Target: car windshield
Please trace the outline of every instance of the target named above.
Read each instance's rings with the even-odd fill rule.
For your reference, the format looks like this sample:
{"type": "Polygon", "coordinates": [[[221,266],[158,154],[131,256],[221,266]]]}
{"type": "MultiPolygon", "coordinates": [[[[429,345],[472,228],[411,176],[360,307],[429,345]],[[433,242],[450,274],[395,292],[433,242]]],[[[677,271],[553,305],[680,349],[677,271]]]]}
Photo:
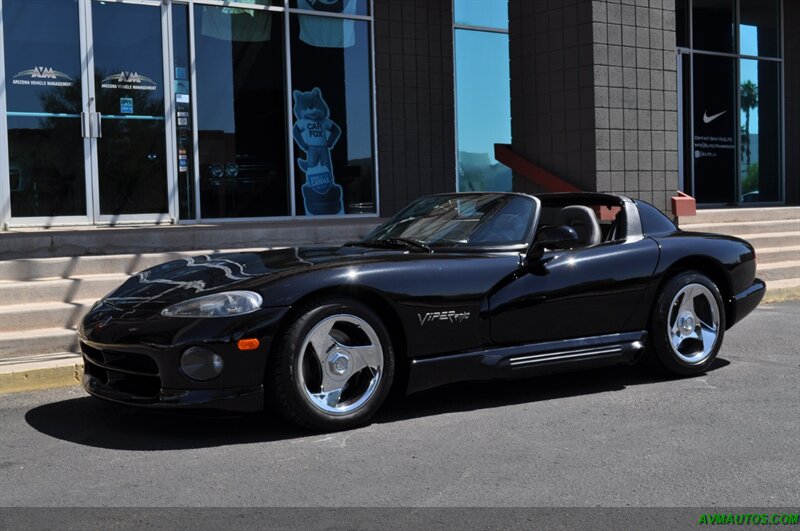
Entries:
{"type": "Polygon", "coordinates": [[[429,251],[433,248],[460,247],[493,248],[525,245],[528,241],[536,209],[536,201],[531,197],[522,195],[493,193],[461,193],[424,197],[414,202],[370,233],[361,243],[395,244],[421,248],[429,251]]]}

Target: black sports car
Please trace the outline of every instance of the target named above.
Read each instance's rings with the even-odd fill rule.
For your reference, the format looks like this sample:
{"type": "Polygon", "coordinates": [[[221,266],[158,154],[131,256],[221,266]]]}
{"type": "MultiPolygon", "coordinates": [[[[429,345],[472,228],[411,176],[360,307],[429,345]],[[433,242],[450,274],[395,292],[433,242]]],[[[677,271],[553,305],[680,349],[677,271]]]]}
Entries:
{"type": "Polygon", "coordinates": [[[727,236],[683,232],[652,205],[620,196],[584,193],[528,195],[508,193],[464,193],[424,196],[378,227],[362,241],[327,248],[289,248],[202,256],[173,261],[140,272],[96,304],[81,322],[78,333],[85,363],[84,388],[92,395],[123,403],[157,407],[202,407],[234,411],[254,411],[270,404],[292,421],[315,430],[345,429],[368,422],[394,385],[410,393],[455,381],[512,378],[605,365],[645,362],[682,376],[703,373],[715,359],[726,331],[759,305],[766,285],[755,277],[755,252],[748,242],[727,236]]]}

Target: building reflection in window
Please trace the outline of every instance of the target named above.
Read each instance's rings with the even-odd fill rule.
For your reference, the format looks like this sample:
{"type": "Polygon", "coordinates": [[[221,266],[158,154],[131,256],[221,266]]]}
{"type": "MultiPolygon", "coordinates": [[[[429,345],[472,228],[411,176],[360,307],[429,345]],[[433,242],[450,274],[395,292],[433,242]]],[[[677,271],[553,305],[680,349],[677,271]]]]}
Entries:
{"type": "Polygon", "coordinates": [[[16,217],[86,216],[86,200],[84,143],[81,133],[81,75],[78,27],[78,5],[76,1],[54,0],[6,0],[3,4],[4,41],[5,61],[5,90],[7,101],[7,115],[0,118],[7,121],[10,175],[9,179],[11,214],[16,217]]]}
{"type": "Polygon", "coordinates": [[[195,5],[195,31],[201,212],[203,218],[241,218],[289,215],[289,176],[286,159],[285,92],[283,57],[283,23],[280,15],[258,10],[195,5]]]}
{"type": "Polygon", "coordinates": [[[780,115],[779,64],[774,62],[744,59],[740,61],[740,121],[741,127],[740,150],[740,199],[742,203],[779,201],[781,185],[780,156],[780,115]]]}
{"type": "Polygon", "coordinates": [[[463,191],[489,190],[494,191],[510,191],[512,187],[512,171],[494,159],[494,143],[511,143],[510,96],[508,34],[466,29],[455,29],[456,95],[458,158],[458,190],[463,191]]]}

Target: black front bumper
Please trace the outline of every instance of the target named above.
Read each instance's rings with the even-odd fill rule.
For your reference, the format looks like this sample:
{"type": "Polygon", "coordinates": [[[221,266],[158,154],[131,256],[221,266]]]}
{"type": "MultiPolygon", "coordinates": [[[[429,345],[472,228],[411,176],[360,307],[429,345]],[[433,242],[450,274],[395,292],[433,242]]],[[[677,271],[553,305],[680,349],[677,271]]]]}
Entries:
{"type": "Polygon", "coordinates": [[[82,380],[82,387],[92,396],[118,403],[129,405],[157,408],[166,408],[189,409],[196,408],[235,412],[255,412],[263,409],[264,397],[263,385],[245,388],[225,389],[208,389],[192,390],[160,389],[156,395],[150,396],[142,396],[134,393],[122,391],[92,375],[85,373],[82,380]]]}
{"type": "Polygon", "coordinates": [[[181,372],[178,366],[178,352],[160,351],[140,346],[112,346],[87,343],[83,338],[80,342],[84,363],[83,388],[91,395],[114,402],[144,407],[185,409],[198,408],[234,412],[244,412],[259,411],[263,409],[264,391],[262,380],[243,376],[263,369],[263,362],[255,358],[249,367],[239,367],[235,374],[226,374],[221,378],[202,383],[191,380],[181,372]]]}

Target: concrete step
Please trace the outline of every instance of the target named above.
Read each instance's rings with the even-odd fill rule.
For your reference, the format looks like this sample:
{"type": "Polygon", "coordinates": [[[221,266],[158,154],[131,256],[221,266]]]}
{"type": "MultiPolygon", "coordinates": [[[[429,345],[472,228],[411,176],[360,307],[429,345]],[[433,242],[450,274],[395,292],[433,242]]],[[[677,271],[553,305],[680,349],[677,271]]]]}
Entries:
{"type": "Polygon", "coordinates": [[[775,247],[759,248],[757,251],[757,262],[759,266],[784,261],[795,261],[796,264],[800,264],[800,245],[796,246],[775,247]]]}
{"type": "Polygon", "coordinates": [[[107,294],[124,282],[129,276],[124,274],[105,274],[97,275],[78,276],[71,278],[40,279],[29,281],[0,281],[0,306],[8,306],[23,303],[64,302],[68,303],[90,299],[98,299],[107,294]]]}
{"type": "Polygon", "coordinates": [[[36,258],[24,258],[13,260],[0,261],[0,280],[13,281],[33,280],[47,278],[68,278],[87,275],[121,273],[132,274],[147,268],[169,261],[190,256],[195,256],[217,252],[232,252],[261,251],[266,248],[250,248],[231,250],[208,250],[138,254],[36,258]]]}
{"type": "Polygon", "coordinates": [[[800,261],[789,261],[777,262],[769,264],[758,264],[757,271],[757,276],[766,281],[800,278],[800,261]]]}
{"type": "Polygon", "coordinates": [[[91,298],[72,302],[47,302],[24,304],[15,304],[0,306],[0,333],[58,327],[69,328],[74,328],[97,299],[91,298]]]}
{"type": "Polygon", "coordinates": [[[696,216],[681,218],[680,223],[681,227],[688,224],[761,221],[795,219],[800,219],[800,207],[768,207],[766,208],[742,208],[720,209],[698,209],[696,216]]]}
{"type": "Polygon", "coordinates": [[[7,260],[62,256],[78,256],[120,254],[155,253],[168,249],[172,251],[190,251],[198,249],[252,248],[300,245],[328,245],[362,238],[383,220],[376,217],[338,217],[330,219],[307,218],[276,221],[238,222],[196,225],[88,227],[12,228],[7,231],[0,232],[0,259],[7,260]]]}
{"type": "Polygon", "coordinates": [[[745,235],[759,233],[794,232],[800,231],[800,219],[784,220],[777,220],[741,222],[717,223],[695,223],[683,225],[681,230],[699,232],[707,232],[725,234],[745,235]]]}
{"type": "Polygon", "coordinates": [[[753,245],[757,252],[762,248],[767,248],[789,246],[795,246],[800,245],[800,231],[794,231],[790,232],[778,232],[750,234],[731,234],[734,236],[744,239],[753,245]]]}
{"type": "Polygon", "coordinates": [[[79,352],[76,330],[60,328],[48,328],[44,329],[10,332],[4,332],[0,338],[0,359],[14,358],[24,356],[44,354],[59,352],[79,352]]]}

